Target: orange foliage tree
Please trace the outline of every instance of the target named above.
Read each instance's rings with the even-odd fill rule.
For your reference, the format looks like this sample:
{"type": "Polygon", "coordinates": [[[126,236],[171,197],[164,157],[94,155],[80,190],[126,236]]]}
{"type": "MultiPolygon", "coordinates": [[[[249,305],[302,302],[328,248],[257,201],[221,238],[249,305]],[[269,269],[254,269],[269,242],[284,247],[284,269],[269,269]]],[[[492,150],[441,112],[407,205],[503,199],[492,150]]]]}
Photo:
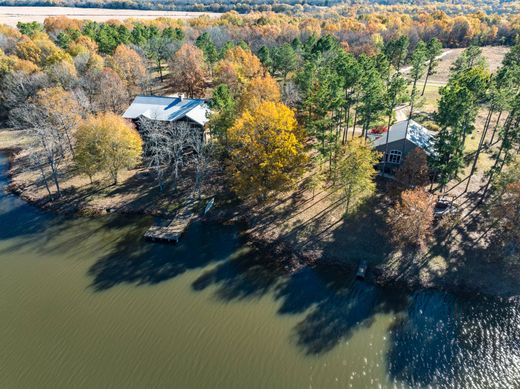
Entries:
{"type": "Polygon", "coordinates": [[[203,97],[207,74],[207,68],[204,59],[204,54],[200,49],[190,44],[184,44],[174,55],[169,62],[170,70],[170,77],[172,85],[176,91],[184,93],[191,97],[203,97]]]}
{"type": "Polygon", "coordinates": [[[264,77],[256,77],[249,82],[241,96],[240,105],[240,111],[253,110],[263,102],[268,101],[275,102],[279,102],[281,98],[280,88],[277,82],[270,76],[268,75],[264,77]]]}
{"type": "Polygon", "coordinates": [[[215,68],[215,72],[217,83],[222,83],[228,85],[232,92],[238,95],[249,81],[256,77],[260,77],[264,74],[264,70],[259,59],[250,50],[246,50],[241,47],[236,47],[228,50],[222,60],[218,62],[215,68]]]}
{"type": "Polygon", "coordinates": [[[125,45],[119,45],[116,49],[110,61],[111,66],[126,84],[129,95],[134,96],[145,89],[148,81],[148,75],[146,67],[140,55],[134,50],[125,45]]]}
{"type": "Polygon", "coordinates": [[[408,247],[423,250],[431,237],[432,231],[434,201],[432,196],[422,188],[411,189],[401,193],[400,199],[393,207],[389,209],[387,218],[388,234],[390,241],[397,247],[403,248],[408,247]]]}

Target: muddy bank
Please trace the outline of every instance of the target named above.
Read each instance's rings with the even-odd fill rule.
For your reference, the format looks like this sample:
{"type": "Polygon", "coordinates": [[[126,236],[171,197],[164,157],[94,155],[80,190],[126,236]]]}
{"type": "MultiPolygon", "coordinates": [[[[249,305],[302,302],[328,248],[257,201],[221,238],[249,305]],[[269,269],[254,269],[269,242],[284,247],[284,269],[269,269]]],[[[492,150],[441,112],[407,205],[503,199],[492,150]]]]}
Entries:
{"type": "MultiPolygon", "coordinates": [[[[457,258],[448,258],[436,257],[424,262],[414,258],[395,255],[370,265],[367,280],[386,287],[397,287],[413,291],[427,288],[440,289],[460,293],[482,294],[495,296],[508,297],[520,295],[520,269],[518,265],[510,264],[498,264],[489,258],[482,258],[478,261],[471,259],[464,263],[457,263],[457,258]]],[[[354,273],[359,261],[341,255],[341,247],[331,249],[330,245],[341,245],[337,242],[320,242],[309,245],[303,245],[300,239],[288,239],[275,227],[282,221],[284,216],[275,214],[269,219],[259,218],[260,213],[268,211],[250,204],[245,204],[237,200],[229,193],[221,192],[216,200],[216,206],[203,219],[212,222],[225,224],[242,223],[245,227],[242,232],[244,239],[267,257],[276,260],[284,271],[295,272],[303,267],[326,263],[343,266],[349,273],[354,273]]],[[[8,190],[30,203],[52,212],[64,214],[96,216],[111,213],[134,215],[145,215],[168,218],[175,214],[176,209],[175,204],[181,204],[182,195],[166,208],[159,202],[136,201],[122,202],[107,201],[96,203],[77,201],[77,194],[72,191],[64,190],[63,198],[52,202],[48,196],[40,197],[30,190],[34,183],[12,179],[20,172],[17,168],[19,147],[0,148],[0,152],[9,155],[9,168],[8,175],[11,180],[8,190]]]]}

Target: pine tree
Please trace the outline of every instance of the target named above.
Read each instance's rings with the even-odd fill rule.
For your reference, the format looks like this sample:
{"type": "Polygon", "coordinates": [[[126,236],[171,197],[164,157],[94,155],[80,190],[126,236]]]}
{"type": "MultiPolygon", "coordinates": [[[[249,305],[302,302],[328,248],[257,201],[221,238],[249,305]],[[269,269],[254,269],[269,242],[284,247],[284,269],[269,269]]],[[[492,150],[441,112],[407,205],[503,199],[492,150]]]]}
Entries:
{"type": "Polygon", "coordinates": [[[436,69],[439,63],[438,57],[442,52],[442,43],[436,38],[432,38],[427,45],[427,68],[425,80],[421,96],[424,96],[429,77],[436,73],[436,69]]]}

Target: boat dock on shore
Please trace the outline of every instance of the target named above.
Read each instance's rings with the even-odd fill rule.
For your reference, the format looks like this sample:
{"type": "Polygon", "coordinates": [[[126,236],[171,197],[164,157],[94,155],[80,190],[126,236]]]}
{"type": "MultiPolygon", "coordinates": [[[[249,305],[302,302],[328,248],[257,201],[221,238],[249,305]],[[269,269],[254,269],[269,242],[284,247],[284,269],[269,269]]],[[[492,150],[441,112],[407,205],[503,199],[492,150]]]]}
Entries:
{"type": "Polygon", "coordinates": [[[190,207],[186,206],[178,212],[177,216],[171,220],[166,226],[155,225],[150,227],[144,235],[145,239],[162,242],[171,243],[178,243],[181,236],[193,220],[197,218],[190,207]]]}
{"type": "MultiPolygon", "coordinates": [[[[149,228],[144,235],[145,239],[153,241],[169,243],[178,243],[181,236],[193,221],[199,217],[194,211],[193,208],[194,203],[190,201],[182,207],[174,218],[165,225],[154,225],[149,228]]],[[[204,211],[204,215],[207,214],[214,204],[214,198],[211,198],[206,205],[204,211]]]]}

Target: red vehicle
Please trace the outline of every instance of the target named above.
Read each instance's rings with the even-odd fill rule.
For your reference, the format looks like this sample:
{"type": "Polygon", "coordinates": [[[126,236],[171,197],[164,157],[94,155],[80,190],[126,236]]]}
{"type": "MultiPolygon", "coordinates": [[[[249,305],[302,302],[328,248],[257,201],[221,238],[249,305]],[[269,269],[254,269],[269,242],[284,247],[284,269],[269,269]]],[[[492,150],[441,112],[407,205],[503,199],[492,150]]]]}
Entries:
{"type": "Polygon", "coordinates": [[[385,126],[382,125],[380,126],[375,127],[370,130],[370,134],[374,134],[377,135],[385,133],[388,131],[388,128],[385,126]]]}

